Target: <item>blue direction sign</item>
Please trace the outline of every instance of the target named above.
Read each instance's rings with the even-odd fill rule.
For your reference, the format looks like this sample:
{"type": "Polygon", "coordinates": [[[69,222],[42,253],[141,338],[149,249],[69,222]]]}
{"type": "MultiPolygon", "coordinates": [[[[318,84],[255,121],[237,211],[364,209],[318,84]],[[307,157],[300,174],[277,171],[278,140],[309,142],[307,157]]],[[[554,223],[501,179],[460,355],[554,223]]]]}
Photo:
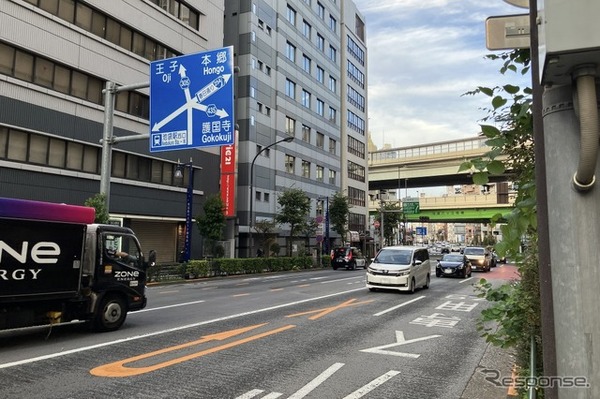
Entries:
{"type": "Polygon", "coordinates": [[[427,234],[427,227],[416,227],[416,234],[422,236],[426,236],[427,234]]]}
{"type": "Polygon", "coordinates": [[[233,47],[229,47],[150,62],[150,151],[152,152],[225,145],[234,143],[233,84],[233,47]]]}

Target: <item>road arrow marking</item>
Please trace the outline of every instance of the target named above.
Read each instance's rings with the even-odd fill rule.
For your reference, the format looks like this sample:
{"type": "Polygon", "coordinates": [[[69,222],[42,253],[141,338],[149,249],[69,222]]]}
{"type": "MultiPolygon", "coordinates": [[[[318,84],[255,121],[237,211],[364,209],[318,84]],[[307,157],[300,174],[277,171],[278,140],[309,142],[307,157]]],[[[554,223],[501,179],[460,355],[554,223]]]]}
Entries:
{"type": "Polygon", "coordinates": [[[294,314],[285,316],[285,317],[289,317],[287,318],[301,316],[309,314],[316,314],[308,318],[311,320],[315,320],[324,316],[336,310],[341,309],[347,307],[359,305],[369,303],[375,300],[370,300],[358,302],[353,302],[357,299],[352,299],[338,305],[330,307],[304,312],[294,314]]]}
{"type": "Polygon", "coordinates": [[[94,368],[89,372],[93,375],[103,377],[125,377],[143,374],[199,357],[233,347],[278,333],[295,327],[295,325],[288,325],[225,344],[173,359],[145,367],[129,367],[124,365],[133,362],[150,358],[159,355],[212,341],[221,341],[247,332],[266,325],[268,323],[264,323],[243,328],[223,332],[209,335],[201,338],[201,339],[183,344],[165,348],[104,365],[94,368]]]}
{"type": "Polygon", "coordinates": [[[442,336],[440,335],[432,335],[414,339],[406,340],[402,331],[396,331],[396,343],[389,344],[366,349],[360,350],[361,352],[365,352],[379,354],[391,355],[401,357],[417,358],[421,356],[418,354],[405,353],[386,350],[385,349],[391,348],[434,338],[442,336]]]}

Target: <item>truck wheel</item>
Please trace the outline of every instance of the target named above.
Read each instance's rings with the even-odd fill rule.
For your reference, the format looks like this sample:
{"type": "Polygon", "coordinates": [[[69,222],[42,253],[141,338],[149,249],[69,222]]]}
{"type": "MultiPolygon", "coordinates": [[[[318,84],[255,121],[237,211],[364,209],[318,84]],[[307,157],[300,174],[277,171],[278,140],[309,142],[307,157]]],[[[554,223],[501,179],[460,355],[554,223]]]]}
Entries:
{"type": "Polygon", "coordinates": [[[102,332],[107,331],[114,331],[121,327],[125,320],[127,314],[127,310],[125,302],[121,296],[117,295],[106,295],[102,301],[95,316],[94,323],[94,330],[102,332]]]}

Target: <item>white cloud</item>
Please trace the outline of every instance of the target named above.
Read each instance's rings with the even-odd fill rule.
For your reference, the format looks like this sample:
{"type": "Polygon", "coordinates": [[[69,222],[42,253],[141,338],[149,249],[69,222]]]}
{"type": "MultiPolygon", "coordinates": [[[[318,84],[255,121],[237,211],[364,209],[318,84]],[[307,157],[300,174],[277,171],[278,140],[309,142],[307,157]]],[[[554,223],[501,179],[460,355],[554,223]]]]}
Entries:
{"type": "MultiPolygon", "coordinates": [[[[501,65],[484,59],[485,55],[492,52],[485,48],[485,18],[495,15],[518,14],[526,11],[509,5],[499,0],[354,0],[365,17],[367,26],[369,103],[369,129],[376,145],[381,146],[386,143],[396,146],[415,145],[460,138],[472,137],[479,132],[479,121],[486,115],[482,108],[489,106],[489,99],[484,96],[461,96],[466,92],[474,89],[478,86],[494,86],[508,82],[509,77],[503,77],[498,71],[501,65]]],[[[517,84],[528,84],[529,77],[521,78],[515,77],[517,84]]]]}

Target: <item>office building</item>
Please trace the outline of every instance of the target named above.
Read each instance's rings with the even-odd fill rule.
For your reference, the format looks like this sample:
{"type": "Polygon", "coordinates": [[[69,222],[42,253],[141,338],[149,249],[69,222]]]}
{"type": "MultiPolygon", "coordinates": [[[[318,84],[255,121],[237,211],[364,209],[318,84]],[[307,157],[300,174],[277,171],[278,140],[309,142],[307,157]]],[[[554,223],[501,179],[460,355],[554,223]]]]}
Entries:
{"type": "MultiPolygon", "coordinates": [[[[246,0],[242,1],[227,1],[225,5],[225,45],[234,45],[237,65],[236,116],[239,127],[238,143],[237,222],[238,252],[240,256],[253,256],[258,245],[251,242],[250,225],[259,220],[274,220],[278,207],[278,194],[289,188],[300,189],[310,197],[313,204],[310,216],[322,221],[316,239],[312,237],[308,244],[314,246],[326,236],[324,219],[329,201],[337,191],[347,196],[352,207],[349,217],[349,229],[355,232],[351,237],[359,246],[367,224],[367,195],[368,189],[367,166],[367,56],[364,19],[352,1],[342,0],[290,0],[286,1],[246,0]],[[295,138],[292,142],[282,141],[289,137],[295,138]]],[[[283,225],[278,232],[281,240],[291,234],[283,225]]],[[[343,241],[331,230],[331,246],[343,241]]],[[[298,245],[295,249],[299,252],[309,250],[298,245]]],[[[322,249],[330,246],[325,242],[322,249]]]]}
{"type": "MultiPolygon", "coordinates": [[[[224,2],[193,0],[125,0],[115,1],[93,0],[2,0],[0,4],[0,196],[83,205],[84,201],[100,191],[103,128],[105,120],[103,92],[107,82],[125,86],[149,81],[149,62],[222,47],[224,2]]],[[[205,195],[219,192],[220,148],[157,152],[149,152],[148,138],[120,143],[113,148],[109,209],[113,222],[133,227],[146,250],[156,249],[159,262],[176,262],[182,247],[185,227],[187,173],[194,167],[193,214],[200,214],[205,195]],[[178,160],[191,164],[184,168],[183,180],[175,178],[178,160]]],[[[115,138],[149,134],[149,88],[120,92],[116,98],[113,124],[115,138]]],[[[192,258],[201,256],[202,250],[197,229],[193,228],[192,258]]]]}

